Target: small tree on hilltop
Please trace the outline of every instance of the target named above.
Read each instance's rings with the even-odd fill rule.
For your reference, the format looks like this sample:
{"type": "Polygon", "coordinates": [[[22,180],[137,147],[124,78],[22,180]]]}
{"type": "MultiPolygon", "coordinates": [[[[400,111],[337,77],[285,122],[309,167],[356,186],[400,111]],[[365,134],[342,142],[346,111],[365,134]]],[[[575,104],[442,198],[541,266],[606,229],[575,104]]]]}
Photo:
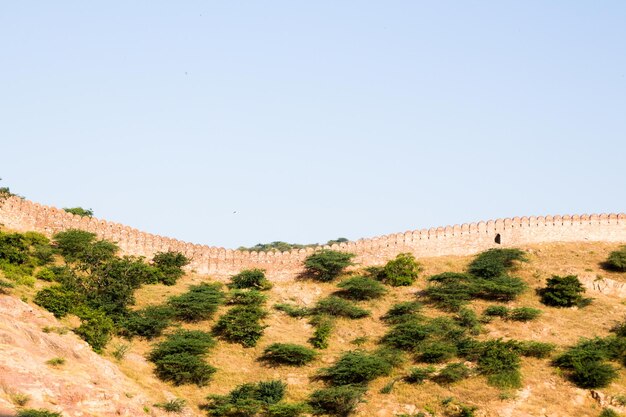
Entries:
{"type": "Polygon", "coordinates": [[[622,272],[626,272],[626,246],[622,246],[619,250],[611,252],[605,264],[606,269],[622,272]]]}
{"type": "Polygon", "coordinates": [[[307,257],[304,264],[306,269],[307,274],[311,275],[317,280],[325,282],[331,281],[344,271],[349,266],[353,264],[351,260],[356,254],[324,249],[317,252],[307,257]]]}
{"type": "Polygon", "coordinates": [[[393,286],[409,286],[416,280],[421,269],[421,267],[415,259],[414,255],[410,253],[402,253],[397,255],[395,259],[389,261],[378,274],[378,278],[386,284],[393,286]]]}

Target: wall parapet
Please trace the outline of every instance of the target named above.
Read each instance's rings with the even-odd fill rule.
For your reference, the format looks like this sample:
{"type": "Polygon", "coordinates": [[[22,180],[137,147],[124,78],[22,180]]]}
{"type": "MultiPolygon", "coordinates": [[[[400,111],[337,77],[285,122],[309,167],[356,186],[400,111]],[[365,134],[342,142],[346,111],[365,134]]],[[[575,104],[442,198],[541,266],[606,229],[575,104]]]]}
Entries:
{"type": "Polygon", "coordinates": [[[95,218],[81,217],[54,207],[46,206],[16,197],[8,197],[0,202],[0,223],[8,228],[20,231],[37,231],[50,236],[59,231],[75,228],[95,233],[98,237],[116,242],[124,254],[151,258],[155,253],[168,250],[181,252],[192,260],[190,267],[200,273],[208,273],[220,275],[233,274],[244,268],[263,268],[277,275],[286,276],[299,272],[306,257],[321,247],[355,253],[357,262],[363,265],[373,265],[380,264],[403,252],[411,252],[417,257],[427,257],[447,255],[468,255],[494,247],[508,247],[531,243],[552,242],[597,241],[626,242],[626,214],[600,214],[529,216],[498,219],[473,223],[409,231],[313,248],[300,249],[284,252],[266,252],[244,251],[195,244],[144,232],[128,226],[95,218]]]}

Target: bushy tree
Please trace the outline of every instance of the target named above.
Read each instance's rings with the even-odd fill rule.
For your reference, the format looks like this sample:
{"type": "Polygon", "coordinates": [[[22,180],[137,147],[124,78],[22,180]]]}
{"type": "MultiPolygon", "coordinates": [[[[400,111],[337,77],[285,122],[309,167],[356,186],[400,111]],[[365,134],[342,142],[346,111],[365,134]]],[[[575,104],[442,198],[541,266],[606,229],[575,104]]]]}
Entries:
{"type": "Polygon", "coordinates": [[[139,310],[131,312],[121,320],[119,332],[122,335],[128,337],[138,336],[143,337],[149,340],[161,335],[164,330],[169,326],[174,315],[174,310],[168,306],[155,305],[157,306],[149,306],[139,310]]]}
{"type": "Polygon", "coordinates": [[[608,269],[621,272],[626,272],[626,246],[622,246],[619,250],[613,251],[609,254],[607,261],[606,260],[605,265],[608,269]]]}
{"type": "Polygon", "coordinates": [[[538,290],[541,300],[541,302],[547,305],[557,307],[569,307],[579,305],[584,302],[583,294],[585,293],[585,289],[577,276],[573,275],[563,277],[559,276],[554,276],[547,280],[546,287],[538,290]]]}
{"type": "Polygon", "coordinates": [[[329,296],[329,297],[319,300],[311,311],[315,314],[326,314],[331,316],[351,318],[352,320],[369,316],[370,312],[344,299],[334,296],[329,296]]]}
{"type": "Polygon", "coordinates": [[[265,348],[260,360],[276,365],[302,366],[311,362],[316,358],[317,354],[314,350],[301,345],[286,343],[274,343],[265,348]]]}
{"type": "Polygon", "coordinates": [[[366,390],[364,387],[348,385],[346,386],[341,386],[315,390],[310,396],[308,402],[312,408],[314,415],[325,415],[341,417],[346,417],[353,412],[360,401],[366,390]]]}
{"type": "Polygon", "coordinates": [[[388,375],[392,369],[392,365],[386,358],[374,353],[369,353],[362,351],[351,351],[343,354],[331,367],[321,369],[318,374],[318,378],[322,379],[335,386],[359,384],[365,384],[378,377],[388,375]]]}
{"type": "Polygon", "coordinates": [[[489,279],[495,278],[504,274],[513,267],[515,261],[526,261],[524,252],[518,249],[491,249],[477,255],[468,267],[468,272],[475,276],[482,278],[489,279]]]}
{"type": "Polygon", "coordinates": [[[325,349],[328,347],[331,334],[334,327],[334,321],[332,318],[325,315],[315,315],[310,319],[310,324],[314,326],[315,330],[312,337],[309,339],[309,343],[314,347],[318,349],[325,349]]]}
{"type": "Polygon", "coordinates": [[[342,289],[337,294],[343,297],[355,300],[368,300],[382,297],[386,292],[384,286],[379,282],[371,278],[362,276],[356,276],[343,280],[337,286],[342,289]]]}
{"type": "Polygon", "coordinates": [[[261,307],[254,305],[239,305],[230,309],[227,313],[220,317],[213,328],[213,332],[218,336],[231,343],[238,343],[245,347],[251,347],[255,346],[262,335],[265,327],[259,323],[268,314],[261,307]]]}
{"type": "Polygon", "coordinates": [[[82,302],[81,296],[77,293],[70,290],[60,285],[53,285],[39,291],[35,296],[33,301],[38,305],[53,313],[56,318],[61,318],[70,313],[82,302]]]}
{"type": "Polygon", "coordinates": [[[73,331],[89,344],[96,353],[101,353],[103,349],[110,340],[114,327],[113,321],[104,312],[83,307],[76,311],[76,314],[81,318],[81,325],[73,331]]]}
{"type": "Polygon", "coordinates": [[[107,241],[96,241],[96,234],[78,229],[70,229],[53,235],[54,245],[67,262],[79,262],[85,269],[89,269],[94,266],[107,261],[113,258],[119,249],[115,244],[107,241]]]}
{"type": "Polygon", "coordinates": [[[471,371],[465,364],[458,362],[460,363],[452,363],[448,364],[443,368],[439,372],[433,379],[437,383],[445,385],[452,384],[466,378],[470,376],[471,371]]]}
{"type": "Polygon", "coordinates": [[[259,290],[267,290],[272,287],[271,283],[266,278],[264,270],[255,268],[256,269],[250,269],[244,270],[237,274],[231,277],[231,282],[229,285],[230,288],[239,289],[249,289],[251,288],[259,290]]]}
{"type": "Polygon", "coordinates": [[[190,260],[182,253],[174,251],[170,251],[166,252],[160,252],[154,255],[152,260],[152,264],[158,272],[156,275],[156,281],[169,286],[174,285],[180,277],[184,275],[183,267],[189,264],[190,260]]]}
{"type": "Polygon", "coordinates": [[[396,258],[389,261],[387,263],[378,273],[378,278],[386,284],[393,286],[410,286],[418,277],[421,267],[415,259],[414,255],[410,253],[401,253],[396,256],[396,258]]]}
{"type": "Polygon", "coordinates": [[[351,259],[355,257],[355,254],[325,249],[316,252],[307,257],[304,263],[306,273],[317,280],[325,282],[331,281],[344,271],[348,266],[352,265],[351,259]]]}
{"type": "Polygon", "coordinates": [[[219,305],[223,303],[225,297],[221,289],[221,285],[217,283],[201,283],[201,284],[189,287],[188,292],[169,298],[168,305],[173,309],[175,318],[188,322],[195,322],[210,319],[218,309],[219,305]]]}
{"type": "Polygon", "coordinates": [[[421,317],[420,312],[424,306],[422,304],[416,301],[410,301],[408,302],[404,302],[398,303],[393,305],[385,315],[381,317],[381,320],[388,324],[396,324],[407,321],[415,319],[421,317]]]}
{"type": "MultiPolygon", "coordinates": [[[[262,413],[266,416],[270,407],[277,404],[283,399],[287,385],[278,380],[247,383],[238,386],[226,395],[208,395],[207,402],[200,407],[207,411],[207,415],[219,417],[224,416],[233,417],[256,416],[262,413]]],[[[275,407],[274,410],[278,411],[275,407]]]]}

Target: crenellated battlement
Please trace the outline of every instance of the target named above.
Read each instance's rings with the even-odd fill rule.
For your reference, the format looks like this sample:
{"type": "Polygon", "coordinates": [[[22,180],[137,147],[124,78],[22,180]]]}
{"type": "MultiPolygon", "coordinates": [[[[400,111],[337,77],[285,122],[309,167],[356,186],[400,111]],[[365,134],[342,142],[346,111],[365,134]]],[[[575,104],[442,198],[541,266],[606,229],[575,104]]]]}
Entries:
{"type": "MultiPolygon", "coordinates": [[[[626,214],[584,214],[578,215],[517,217],[485,221],[474,223],[417,230],[325,246],[331,249],[356,253],[356,261],[362,265],[381,264],[403,252],[412,252],[417,258],[447,255],[468,255],[493,247],[509,247],[532,243],[551,242],[599,241],[626,242],[626,214]]],[[[54,207],[45,206],[17,197],[9,197],[0,202],[0,223],[8,228],[20,231],[35,230],[50,236],[59,231],[75,228],[92,232],[101,238],[116,242],[125,254],[152,257],[156,252],[172,250],[183,253],[192,260],[190,267],[200,273],[222,274],[233,274],[245,268],[259,267],[268,270],[277,278],[291,276],[302,269],[302,261],[317,249],[310,248],[281,252],[249,252],[189,243],[140,231],[124,225],[95,218],[77,216],[54,207]]]]}

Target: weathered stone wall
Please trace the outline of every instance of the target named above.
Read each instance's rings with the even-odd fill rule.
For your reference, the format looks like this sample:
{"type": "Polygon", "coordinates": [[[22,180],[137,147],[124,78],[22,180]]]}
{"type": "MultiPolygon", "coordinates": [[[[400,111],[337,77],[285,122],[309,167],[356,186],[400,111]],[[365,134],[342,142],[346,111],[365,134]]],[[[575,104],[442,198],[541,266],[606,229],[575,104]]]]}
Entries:
{"type": "MultiPolygon", "coordinates": [[[[355,253],[357,262],[363,265],[381,264],[403,252],[412,252],[417,258],[445,255],[466,255],[476,253],[492,247],[509,247],[532,243],[590,241],[626,242],[626,214],[594,214],[590,215],[521,217],[411,231],[333,245],[327,248],[355,253]],[[495,243],[498,235],[500,243],[495,243]]],[[[125,254],[151,257],[156,252],[172,250],[182,252],[192,260],[190,267],[198,272],[222,275],[235,273],[245,268],[259,267],[268,270],[276,278],[289,277],[302,270],[302,261],[316,249],[311,248],[284,252],[248,252],[194,244],[146,233],[130,227],[94,218],[75,216],[57,208],[45,206],[12,196],[0,202],[0,223],[8,228],[20,231],[34,230],[50,235],[56,232],[72,228],[82,229],[95,233],[101,238],[116,242],[125,254]]]]}

